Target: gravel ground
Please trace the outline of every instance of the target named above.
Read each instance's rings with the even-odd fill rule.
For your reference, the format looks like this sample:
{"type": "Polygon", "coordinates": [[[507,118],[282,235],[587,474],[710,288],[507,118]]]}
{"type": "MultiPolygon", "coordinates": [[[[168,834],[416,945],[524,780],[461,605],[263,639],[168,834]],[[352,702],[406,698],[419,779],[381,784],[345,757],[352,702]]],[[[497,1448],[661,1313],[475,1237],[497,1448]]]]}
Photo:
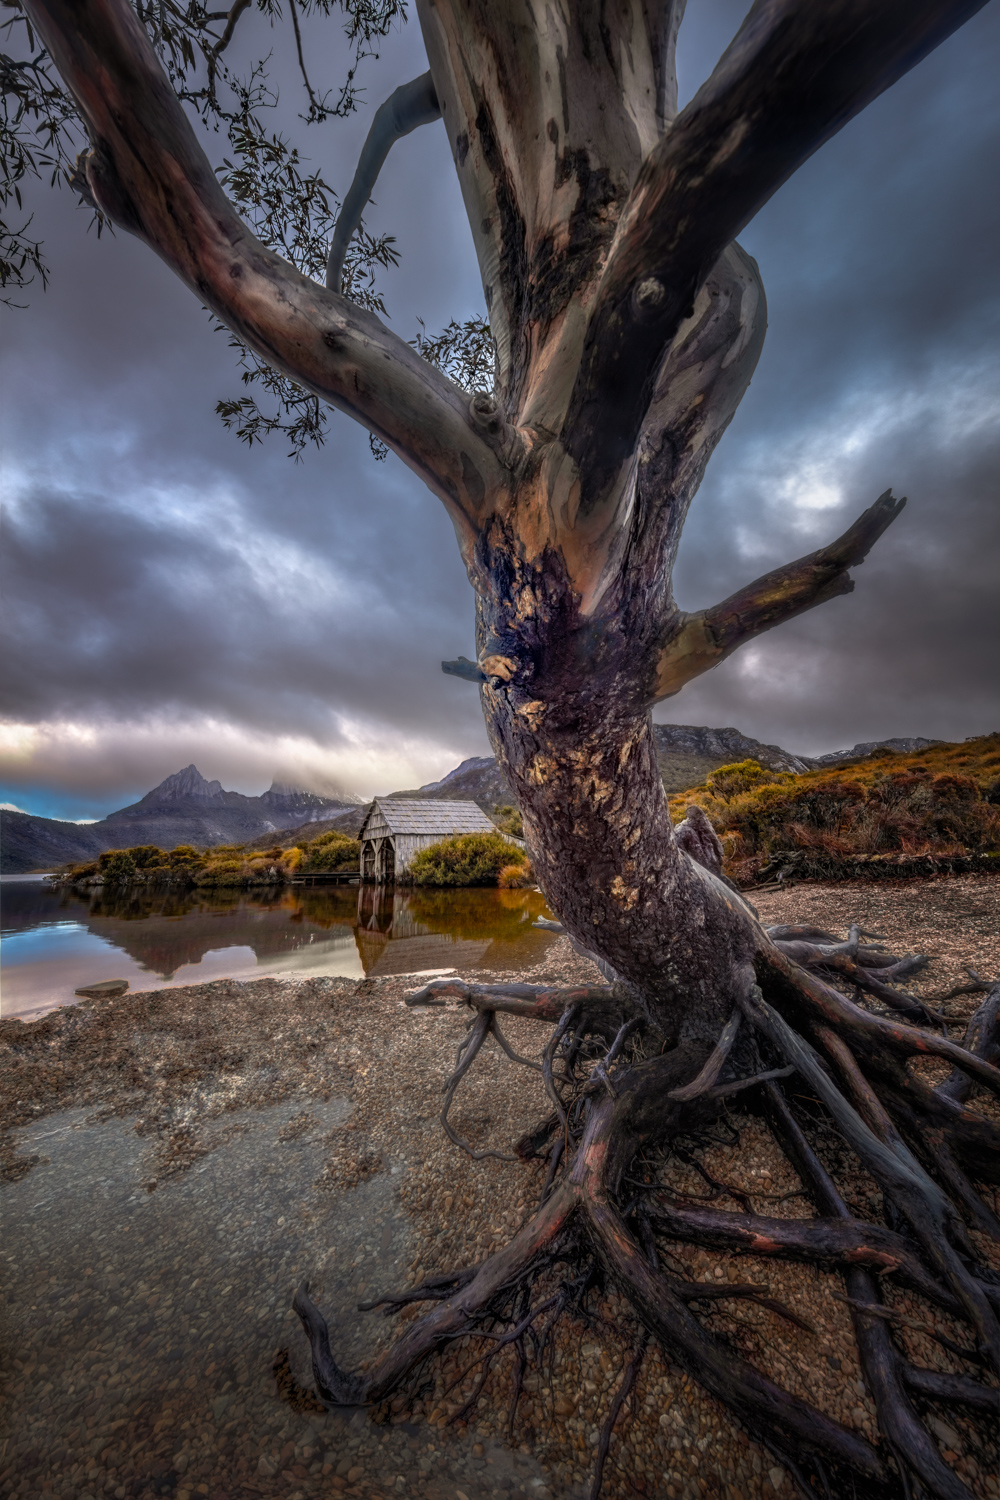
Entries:
{"type": "MultiPolygon", "coordinates": [[[[228,981],[69,1006],[35,1023],[0,1022],[0,1161],[4,1176],[4,1346],[6,1427],[0,1440],[0,1493],[80,1500],[101,1496],[279,1496],[424,1497],[428,1500],[573,1500],[584,1495],[595,1435],[623,1370],[635,1324],[614,1294],[598,1303],[594,1325],[561,1324],[552,1368],[529,1373],[512,1438],[505,1429],[511,1366],[499,1363],[466,1421],[453,1421],[472,1389],[468,1341],[423,1371],[423,1384],[379,1412],[324,1413],[311,1396],[304,1340],[287,1304],[302,1276],[327,1314],[343,1364],[363,1365],[401,1322],[358,1312],[356,1303],[482,1256],[509,1236],[537,1204],[544,1166],[467,1158],[442,1136],[439,1093],[467,1021],[463,1009],[408,1010],[406,977],[378,982],[333,979],[228,981]]],[[[612,1444],[604,1495],[753,1500],[794,1494],[791,1478],[710,1399],[656,1352],[650,1352],[612,1444]]],[[[673,1252],[696,1279],[762,1282],[816,1329],[808,1334],[752,1303],[726,1303],[713,1322],[773,1376],[849,1425],[876,1433],[837,1282],[808,1268],[740,1257],[738,1267],[680,1244],[673,1252]]],[[[921,984],[929,994],[962,980],[965,963],[992,977],[1000,973],[1000,880],[962,877],[892,886],[803,885],[755,897],[764,921],[812,921],[844,931],[852,920],[939,957],[921,984]]],[[[514,1066],[495,1049],[482,1053],[456,1100],[452,1122],[472,1142],[505,1148],[546,1111],[536,1074],[514,1066]]],[[[705,1165],[750,1193],[758,1212],[805,1215],[794,1174],[755,1120],[732,1114],[742,1144],[709,1152],[705,1165]]],[[[995,1451],[963,1416],[935,1417],[938,1442],[978,1497],[1000,1498],[995,1451]]],[[[557,983],[596,977],[561,941],[529,978],[557,983]]],[[[885,1282],[885,1300],[903,1314],[952,1334],[947,1319],[885,1282]]],[[[922,1330],[902,1334],[918,1362],[948,1370],[958,1364],[922,1330]]],[[[517,1052],[538,1052],[538,1028],[510,1019],[504,1029],[517,1052]]],[[[861,1170],[843,1180],[861,1212],[878,1212],[861,1170]]]]}

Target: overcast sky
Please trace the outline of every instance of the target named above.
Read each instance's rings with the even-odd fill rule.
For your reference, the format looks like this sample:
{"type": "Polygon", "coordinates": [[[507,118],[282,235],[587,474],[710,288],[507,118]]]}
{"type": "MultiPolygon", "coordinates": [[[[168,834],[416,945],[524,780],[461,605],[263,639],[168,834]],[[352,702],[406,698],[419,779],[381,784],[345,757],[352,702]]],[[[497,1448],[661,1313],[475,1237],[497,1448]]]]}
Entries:
{"type": "MultiPolygon", "coordinates": [[[[32,288],[28,310],[3,314],[4,676],[1,800],[54,817],[102,817],[190,761],[226,786],[255,794],[276,778],[368,795],[437,779],[465,756],[489,752],[475,688],[440,674],[440,659],[473,652],[472,597],[443,508],[395,458],[375,464],[364,431],[334,414],[326,447],[293,466],[279,437],[249,454],[213,415],[215,400],[240,391],[233,355],[191,295],[138,240],[87,234],[88,215],[64,192],[32,195],[54,272],[48,293],[32,288]]],[[[692,609],[723,598],[745,581],[834,537],[890,484],[910,505],[859,572],[856,591],[768,635],[655,711],[657,720],[736,727],[792,750],[815,754],[890,734],[958,739],[1000,728],[1000,350],[1000,207],[1000,7],[994,2],[814,157],[748,227],[741,240],[760,263],[769,301],[769,335],[751,390],[712,461],[688,523],[675,582],[681,604],[692,609]]],[[[443,126],[427,126],[396,146],[379,182],[369,227],[396,234],[402,266],[381,278],[394,329],[404,337],[483,310],[477,268],[443,126]]],[[[374,109],[393,87],[427,66],[415,21],[396,33],[364,70],[365,100],[355,118],[305,130],[306,149],[344,192],[374,109]]],[[[693,94],[738,24],[744,5],[698,0],[682,29],[681,98],[693,94]]],[[[310,44],[336,75],[342,47],[333,21],[310,44]]]]}

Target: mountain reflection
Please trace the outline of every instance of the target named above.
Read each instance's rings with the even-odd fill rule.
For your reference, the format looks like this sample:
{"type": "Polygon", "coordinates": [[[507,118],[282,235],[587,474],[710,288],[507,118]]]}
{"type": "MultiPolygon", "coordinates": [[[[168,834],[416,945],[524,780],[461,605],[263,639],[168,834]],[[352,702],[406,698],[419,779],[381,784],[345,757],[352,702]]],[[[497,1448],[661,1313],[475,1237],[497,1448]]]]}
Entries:
{"type": "Polygon", "coordinates": [[[98,890],[89,895],[31,884],[6,886],[3,895],[3,930],[8,936],[77,924],[130,956],[139,966],[169,981],[181,966],[199,964],[207,953],[231,947],[251,948],[262,969],[305,947],[353,937],[365,974],[388,975],[437,968],[523,968],[539,962],[553,941],[551,934],[531,928],[533,919],[548,912],[538,891],[515,890],[348,887],[215,891],[98,890]]]}

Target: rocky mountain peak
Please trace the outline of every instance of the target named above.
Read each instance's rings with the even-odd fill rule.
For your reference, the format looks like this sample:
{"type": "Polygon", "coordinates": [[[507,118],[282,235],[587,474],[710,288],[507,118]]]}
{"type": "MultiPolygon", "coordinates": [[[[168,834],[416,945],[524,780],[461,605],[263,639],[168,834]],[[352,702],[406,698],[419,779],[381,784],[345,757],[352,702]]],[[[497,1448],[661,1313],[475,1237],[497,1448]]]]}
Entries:
{"type": "Polygon", "coordinates": [[[318,802],[329,800],[292,784],[275,780],[268,789],[261,796],[261,801],[268,802],[284,802],[293,801],[297,803],[318,802]]]}
{"type": "Polygon", "coordinates": [[[292,784],[275,780],[266,792],[261,795],[259,802],[269,806],[283,809],[291,807],[299,809],[329,809],[354,805],[360,801],[354,794],[336,793],[326,795],[304,789],[292,784]]]}
{"type": "Polygon", "coordinates": [[[160,803],[192,798],[214,799],[221,798],[224,794],[221,783],[217,780],[209,781],[204,778],[193,763],[167,778],[141,799],[142,803],[160,803]]]}
{"type": "Polygon", "coordinates": [[[901,754],[912,754],[943,743],[941,740],[918,737],[894,737],[877,741],[857,743],[851,750],[835,752],[818,757],[816,764],[820,766],[834,765],[838,763],[859,760],[878,751],[890,751],[901,754]]]}
{"type": "Polygon", "coordinates": [[[418,789],[422,794],[437,790],[458,778],[463,778],[472,773],[489,769],[495,766],[495,759],[491,756],[467,758],[440,780],[423,785],[418,789]]]}

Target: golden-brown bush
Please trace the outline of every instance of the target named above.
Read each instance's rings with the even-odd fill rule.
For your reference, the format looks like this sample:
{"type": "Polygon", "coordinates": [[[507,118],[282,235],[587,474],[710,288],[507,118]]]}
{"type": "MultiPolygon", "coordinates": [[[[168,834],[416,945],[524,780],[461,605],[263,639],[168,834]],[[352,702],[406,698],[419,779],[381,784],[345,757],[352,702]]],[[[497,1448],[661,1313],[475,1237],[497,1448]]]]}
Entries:
{"type": "Polygon", "coordinates": [[[778,854],[809,854],[809,867],[833,873],[855,856],[955,856],[1000,851],[1000,806],[995,769],[1000,760],[1000,734],[955,745],[933,746],[911,756],[879,752],[846,766],[796,775],[769,772],[752,760],[722,767],[701,787],[669,799],[675,822],[692,801],[703,807],[723,840],[728,872],[746,880],[778,854]]]}

